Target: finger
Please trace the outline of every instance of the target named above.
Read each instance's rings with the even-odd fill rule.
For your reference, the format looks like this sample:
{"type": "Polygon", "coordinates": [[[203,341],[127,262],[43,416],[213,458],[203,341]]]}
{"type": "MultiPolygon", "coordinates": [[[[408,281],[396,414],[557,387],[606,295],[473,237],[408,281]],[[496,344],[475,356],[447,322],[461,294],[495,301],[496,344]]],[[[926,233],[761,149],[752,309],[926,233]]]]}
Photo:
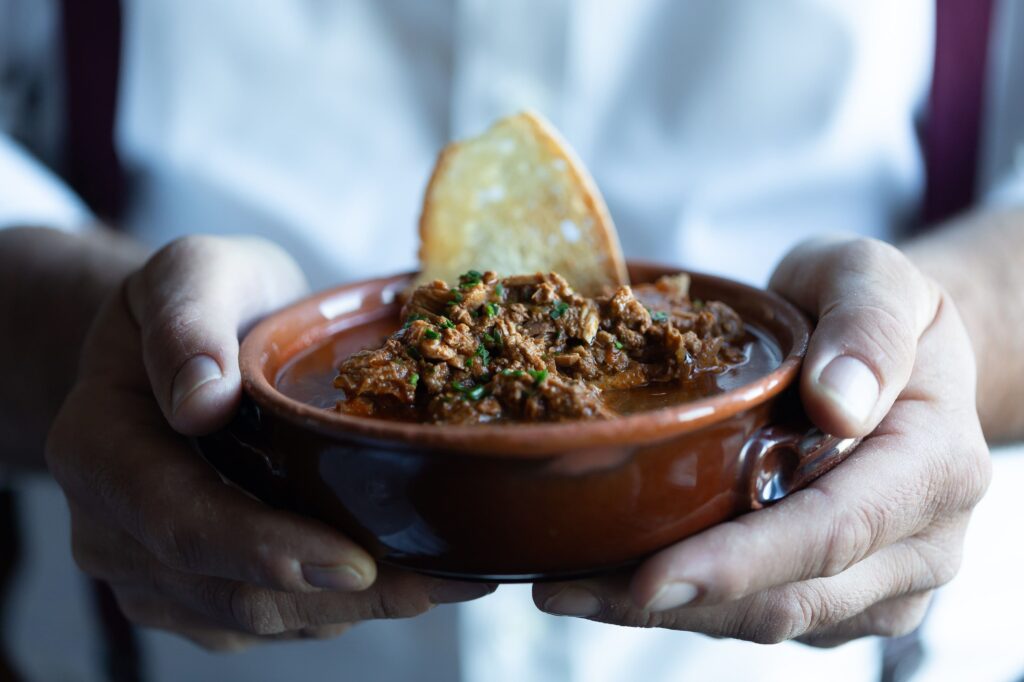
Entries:
{"type": "Polygon", "coordinates": [[[217,652],[241,652],[261,642],[262,638],[225,627],[142,586],[114,586],[113,591],[119,607],[127,619],[137,626],[161,630],[185,637],[205,649],[217,652]]]}
{"type": "Polygon", "coordinates": [[[127,281],[127,296],[131,311],[141,330],[143,355],[150,382],[163,414],[176,430],[187,435],[205,434],[223,425],[235,411],[241,392],[237,355],[239,332],[255,319],[306,291],[304,275],[281,249],[263,240],[244,238],[190,237],[176,241],[160,251],[127,281]]]}
{"type": "Polygon", "coordinates": [[[312,627],[270,635],[258,636],[225,626],[146,587],[135,585],[120,585],[113,588],[119,606],[126,617],[137,626],[162,630],[186,637],[206,649],[223,652],[244,650],[258,644],[301,639],[314,639],[323,640],[336,638],[351,629],[352,623],[343,623],[312,627]]]}
{"type": "MultiPolygon", "coordinates": [[[[185,609],[201,621],[187,620],[189,627],[204,623],[252,635],[266,636],[292,633],[304,637],[330,636],[340,630],[339,626],[367,620],[413,617],[437,605],[463,602],[482,597],[496,590],[495,584],[446,580],[385,567],[374,587],[359,593],[330,592],[288,593],[264,588],[257,585],[181,572],[168,567],[147,552],[144,547],[123,533],[95,522],[72,506],[72,546],[76,563],[89,575],[112,585],[116,589],[145,597],[165,599],[185,609]]],[[[173,629],[154,620],[150,612],[144,625],[173,629]]]]}
{"type": "Polygon", "coordinates": [[[931,604],[935,592],[930,590],[880,602],[860,614],[829,627],[806,633],[797,639],[802,643],[817,647],[835,647],[865,636],[900,637],[911,633],[921,625],[931,604]]]}
{"type": "Polygon", "coordinates": [[[778,267],[769,285],[819,320],[809,344],[801,376],[801,393],[807,414],[823,431],[844,437],[862,437],[874,430],[906,385],[914,366],[919,338],[934,320],[939,306],[940,289],[920,272],[894,247],[871,239],[832,239],[807,242],[793,250],[778,267]]]}
{"type": "Polygon", "coordinates": [[[253,635],[266,636],[299,631],[314,633],[340,625],[371,620],[408,618],[420,615],[437,605],[468,601],[485,596],[495,589],[495,585],[444,580],[383,567],[373,587],[360,592],[283,593],[247,584],[159,569],[154,571],[154,583],[161,593],[226,627],[253,635]]]}
{"type": "MultiPolygon", "coordinates": [[[[544,611],[557,615],[570,615],[606,623],[638,627],[654,627],[687,631],[764,643],[777,643],[831,628],[854,618],[880,602],[934,588],[938,578],[913,546],[900,543],[887,548],[838,575],[771,588],[728,603],[706,606],[683,607],[661,612],[638,608],[630,597],[628,576],[563,584],[537,585],[534,589],[534,602],[544,611]]],[[[858,636],[875,633],[866,630],[858,636]]]]}
{"type": "MultiPolygon", "coordinates": [[[[48,445],[48,458],[53,474],[70,500],[85,511],[77,517],[97,516],[95,524],[122,528],[164,564],[177,570],[257,584],[284,591],[307,591],[319,589],[361,590],[374,582],[377,567],[371,556],[341,533],[316,520],[271,508],[227,484],[170,429],[148,395],[109,387],[105,390],[80,384],[70,395],[65,408],[54,425],[48,445]],[[96,429],[95,420],[104,420],[104,428],[96,429]],[[119,415],[111,421],[106,415],[119,415]]],[[[116,552],[117,541],[112,539],[105,551],[116,552]]]]}

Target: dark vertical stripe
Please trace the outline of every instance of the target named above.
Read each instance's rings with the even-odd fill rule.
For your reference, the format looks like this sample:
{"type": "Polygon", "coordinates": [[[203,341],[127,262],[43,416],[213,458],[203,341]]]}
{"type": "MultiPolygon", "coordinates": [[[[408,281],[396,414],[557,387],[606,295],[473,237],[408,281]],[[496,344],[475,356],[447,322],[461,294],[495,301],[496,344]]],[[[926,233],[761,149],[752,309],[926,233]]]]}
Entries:
{"type": "MultiPolygon", "coordinates": [[[[19,534],[16,499],[13,490],[0,483],[0,617],[6,615],[10,583],[21,558],[21,544],[19,534]]],[[[0,637],[0,682],[16,682],[22,679],[16,670],[12,661],[7,657],[6,642],[0,637]]]]}
{"type": "Polygon", "coordinates": [[[934,71],[924,139],[927,181],[923,215],[926,224],[946,219],[970,207],[975,198],[984,105],[986,73],[993,0],[937,0],[934,71]]]}
{"type": "Polygon", "coordinates": [[[107,219],[116,218],[122,205],[124,186],[124,177],[117,157],[114,140],[121,44],[121,9],[119,0],[61,0],[66,90],[66,146],[65,171],[66,179],[96,214],[107,219]]]}
{"type": "Polygon", "coordinates": [[[91,584],[96,609],[104,635],[103,668],[108,682],[139,682],[143,679],[141,652],[134,627],[129,623],[123,614],[110,587],[106,584],[92,579],[91,584]]]}

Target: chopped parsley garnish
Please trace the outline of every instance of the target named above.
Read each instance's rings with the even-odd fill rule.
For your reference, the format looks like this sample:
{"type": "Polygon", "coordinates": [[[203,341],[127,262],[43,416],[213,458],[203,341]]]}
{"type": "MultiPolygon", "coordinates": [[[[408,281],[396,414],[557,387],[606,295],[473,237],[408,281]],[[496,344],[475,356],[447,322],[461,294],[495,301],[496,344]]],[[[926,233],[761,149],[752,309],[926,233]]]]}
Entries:
{"type": "Polygon", "coordinates": [[[499,308],[496,304],[488,302],[484,304],[484,309],[487,317],[496,317],[499,311],[499,308]]]}
{"type": "Polygon", "coordinates": [[[501,348],[502,344],[502,337],[500,332],[496,329],[491,333],[484,333],[483,338],[487,343],[493,346],[501,348]]]}
{"type": "Polygon", "coordinates": [[[569,308],[569,304],[563,301],[560,301],[555,304],[552,307],[550,314],[551,319],[556,320],[563,316],[569,308]]]}
{"type": "Polygon", "coordinates": [[[414,359],[420,359],[421,355],[418,349],[414,346],[406,346],[406,351],[408,355],[414,359]]]}
{"type": "Polygon", "coordinates": [[[623,345],[617,338],[613,342],[614,347],[618,350],[622,350],[624,346],[623,345]]]}
{"type": "Polygon", "coordinates": [[[445,304],[448,306],[453,306],[463,301],[463,296],[461,292],[455,289],[452,289],[451,292],[452,295],[450,300],[445,304]]]}
{"type": "Polygon", "coordinates": [[[505,293],[505,289],[502,283],[498,282],[494,288],[494,293],[498,300],[503,300],[505,293]]]}
{"type": "Polygon", "coordinates": [[[481,283],[483,274],[478,271],[474,270],[470,270],[459,277],[459,288],[463,290],[469,289],[478,284],[481,283]]]}
{"type": "Polygon", "coordinates": [[[488,364],[490,359],[490,353],[483,344],[479,344],[475,352],[475,356],[477,356],[481,358],[482,363],[485,368],[488,364]]]}
{"type": "Polygon", "coordinates": [[[450,320],[444,317],[440,324],[441,328],[446,329],[453,329],[456,325],[450,320]]]}
{"type": "Polygon", "coordinates": [[[403,326],[403,329],[407,329],[411,326],[413,322],[428,319],[425,315],[420,314],[416,313],[418,314],[413,314],[408,317],[403,326]]]}
{"type": "Polygon", "coordinates": [[[547,378],[549,374],[548,370],[544,369],[545,370],[528,370],[529,375],[533,378],[535,385],[538,385],[544,382],[547,378]]]}
{"type": "Polygon", "coordinates": [[[518,378],[524,376],[524,372],[521,370],[504,369],[502,372],[503,375],[508,376],[512,376],[518,378]]]}
{"type": "Polygon", "coordinates": [[[652,320],[658,322],[662,322],[668,320],[668,313],[663,311],[651,311],[651,316],[652,320]]]}
{"type": "Polygon", "coordinates": [[[452,389],[464,397],[475,401],[480,399],[485,396],[486,389],[484,385],[465,385],[454,382],[450,385],[452,389]]]}
{"type": "Polygon", "coordinates": [[[420,378],[420,375],[417,373],[413,373],[408,380],[409,384],[414,388],[417,386],[420,378]]]}
{"type": "Polygon", "coordinates": [[[428,339],[433,340],[437,340],[441,338],[441,334],[433,329],[428,329],[424,331],[424,336],[428,339]]]}

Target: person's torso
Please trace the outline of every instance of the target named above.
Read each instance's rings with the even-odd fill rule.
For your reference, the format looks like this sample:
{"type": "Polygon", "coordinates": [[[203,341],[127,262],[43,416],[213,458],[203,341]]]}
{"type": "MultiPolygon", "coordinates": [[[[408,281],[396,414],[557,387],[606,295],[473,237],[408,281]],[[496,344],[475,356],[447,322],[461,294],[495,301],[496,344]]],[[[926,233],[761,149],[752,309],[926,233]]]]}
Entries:
{"type": "Polygon", "coordinates": [[[778,257],[796,241],[824,230],[844,230],[891,238],[914,212],[923,180],[913,118],[926,94],[931,61],[932,3],[928,0],[899,3],[826,0],[730,0],[609,2],[590,0],[533,0],[510,3],[469,0],[344,2],[268,0],[255,12],[242,0],[203,2],[126,2],[124,73],[119,135],[122,153],[137,179],[130,227],[153,244],[190,231],[261,232],[281,242],[301,260],[316,285],[415,267],[417,214],[433,159],[446,141],[482,131],[494,119],[528,106],[542,112],[561,129],[593,172],[617,223],[627,254],[762,281],[778,257]]]}

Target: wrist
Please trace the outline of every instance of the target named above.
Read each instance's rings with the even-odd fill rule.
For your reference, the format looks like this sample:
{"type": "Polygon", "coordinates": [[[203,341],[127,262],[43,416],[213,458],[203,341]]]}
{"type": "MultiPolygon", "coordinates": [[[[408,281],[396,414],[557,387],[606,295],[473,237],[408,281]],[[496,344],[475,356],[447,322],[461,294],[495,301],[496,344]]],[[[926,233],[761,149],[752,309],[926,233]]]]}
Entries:
{"type": "Polygon", "coordinates": [[[19,228],[0,231],[0,318],[12,322],[0,339],[0,372],[6,379],[0,386],[0,441],[6,444],[1,456],[8,465],[22,468],[39,469],[43,467],[42,451],[49,425],[74,381],[81,343],[102,301],[142,259],[142,251],[129,240],[108,230],[98,229],[82,233],[67,233],[44,228],[19,228]]]}

